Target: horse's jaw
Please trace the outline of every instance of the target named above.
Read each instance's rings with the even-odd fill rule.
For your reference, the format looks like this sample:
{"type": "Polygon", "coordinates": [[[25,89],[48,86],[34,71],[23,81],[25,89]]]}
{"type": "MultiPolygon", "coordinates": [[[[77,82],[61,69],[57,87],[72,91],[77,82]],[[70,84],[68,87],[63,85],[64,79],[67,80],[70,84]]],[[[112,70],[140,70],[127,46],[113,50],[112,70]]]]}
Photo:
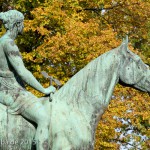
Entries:
{"type": "Polygon", "coordinates": [[[150,93],[150,70],[146,70],[148,71],[144,74],[146,75],[143,75],[143,77],[139,82],[134,85],[133,85],[136,89],[146,92],[150,93]]]}
{"type": "Polygon", "coordinates": [[[147,73],[147,75],[145,83],[145,88],[149,94],[150,92],[150,70],[148,70],[147,73]]]}

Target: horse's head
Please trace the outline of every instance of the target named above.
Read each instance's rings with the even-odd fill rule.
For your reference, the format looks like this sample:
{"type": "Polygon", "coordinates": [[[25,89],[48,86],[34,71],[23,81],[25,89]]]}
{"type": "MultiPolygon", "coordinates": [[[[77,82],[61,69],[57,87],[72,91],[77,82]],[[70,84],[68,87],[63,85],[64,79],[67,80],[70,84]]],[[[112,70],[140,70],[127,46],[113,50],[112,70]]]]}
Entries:
{"type": "Polygon", "coordinates": [[[150,73],[149,66],[144,63],[139,56],[135,54],[128,49],[128,38],[126,38],[122,43],[120,47],[119,46],[119,51],[121,55],[121,62],[119,76],[120,81],[124,83],[132,86],[138,89],[146,92],[150,92],[150,73]]]}

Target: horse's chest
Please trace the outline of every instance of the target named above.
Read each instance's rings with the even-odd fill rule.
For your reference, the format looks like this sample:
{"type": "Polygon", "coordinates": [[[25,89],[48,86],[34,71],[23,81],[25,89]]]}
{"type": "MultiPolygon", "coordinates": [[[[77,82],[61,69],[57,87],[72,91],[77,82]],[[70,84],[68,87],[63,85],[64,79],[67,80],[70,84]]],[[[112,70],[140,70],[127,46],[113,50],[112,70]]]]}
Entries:
{"type": "Polygon", "coordinates": [[[75,150],[88,150],[88,147],[91,147],[92,144],[91,143],[93,138],[92,133],[91,127],[82,114],[77,109],[73,109],[65,108],[65,112],[64,109],[60,109],[59,113],[55,110],[53,110],[52,119],[52,134],[53,140],[51,141],[54,141],[53,145],[55,148],[53,149],[63,149],[63,147],[69,147],[70,145],[70,149],[75,150]]]}

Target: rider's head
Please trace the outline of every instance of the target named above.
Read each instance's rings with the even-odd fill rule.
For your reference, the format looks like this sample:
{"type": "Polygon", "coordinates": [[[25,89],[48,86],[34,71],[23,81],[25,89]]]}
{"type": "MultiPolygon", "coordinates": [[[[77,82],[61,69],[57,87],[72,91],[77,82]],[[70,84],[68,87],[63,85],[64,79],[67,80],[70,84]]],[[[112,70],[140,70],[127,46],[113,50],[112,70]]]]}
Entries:
{"type": "Polygon", "coordinates": [[[6,30],[10,30],[14,28],[14,27],[18,27],[23,26],[24,15],[20,12],[16,10],[10,10],[6,12],[1,12],[0,15],[0,21],[1,19],[3,23],[6,30]]]}

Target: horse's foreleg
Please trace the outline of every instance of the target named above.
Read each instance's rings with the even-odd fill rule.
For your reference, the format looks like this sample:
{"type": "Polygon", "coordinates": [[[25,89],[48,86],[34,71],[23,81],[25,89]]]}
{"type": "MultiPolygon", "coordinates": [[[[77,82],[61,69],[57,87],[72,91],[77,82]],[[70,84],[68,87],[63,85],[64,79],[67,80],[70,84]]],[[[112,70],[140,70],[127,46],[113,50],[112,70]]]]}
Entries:
{"type": "Polygon", "coordinates": [[[63,132],[56,133],[53,138],[52,146],[52,150],[71,150],[73,148],[71,144],[65,135],[66,134],[62,131],[63,132]]]}

